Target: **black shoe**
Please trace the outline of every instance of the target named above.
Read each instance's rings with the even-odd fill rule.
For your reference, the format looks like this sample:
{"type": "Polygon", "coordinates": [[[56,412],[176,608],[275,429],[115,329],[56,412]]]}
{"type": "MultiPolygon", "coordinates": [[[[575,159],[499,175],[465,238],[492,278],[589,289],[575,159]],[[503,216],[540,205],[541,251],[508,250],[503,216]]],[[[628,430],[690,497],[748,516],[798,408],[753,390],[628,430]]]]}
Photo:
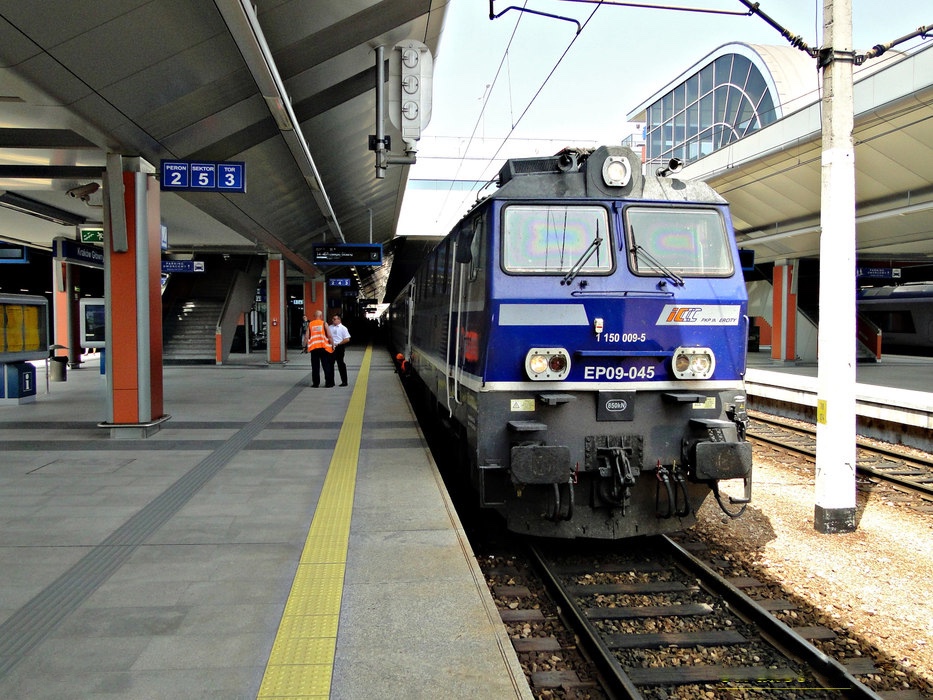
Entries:
{"type": "Polygon", "coordinates": [[[348,386],[348,385],[345,381],[338,386],[344,387],[348,386]]]}
{"type": "Polygon", "coordinates": [[[317,388],[320,386],[317,384],[312,384],[312,388],[317,388]]]}
{"type": "Polygon", "coordinates": [[[331,384],[324,384],[325,388],[331,388],[335,386],[333,383],[329,383],[331,384]]]}

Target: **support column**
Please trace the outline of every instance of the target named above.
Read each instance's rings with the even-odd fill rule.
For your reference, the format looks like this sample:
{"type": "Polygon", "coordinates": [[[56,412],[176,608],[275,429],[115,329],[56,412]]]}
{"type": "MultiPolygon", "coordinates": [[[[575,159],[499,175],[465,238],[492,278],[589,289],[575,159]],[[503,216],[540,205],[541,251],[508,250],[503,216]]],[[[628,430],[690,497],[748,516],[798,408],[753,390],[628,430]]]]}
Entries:
{"type": "Polygon", "coordinates": [[[780,260],[775,262],[773,270],[772,330],[771,359],[775,361],[786,362],[794,362],[797,358],[796,322],[797,321],[796,266],[796,260],[780,260]]]}
{"type": "MultiPolygon", "coordinates": [[[[70,364],[74,367],[74,357],[72,348],[76,334],[72,334],[74,286],[72,279],[72,266],[63,260],[53,259],[53,266],[53,329],[54,344],[69,348],[66,352],[70,364]]],[[[51,355],[58,355],[57,351],[51,355]]]]}
{"type": "Polygon", "coordinates": [[[286,335],[287,301],[285,294],[285,279],[286,275],[285,262],[280,254],[270,254],[267,263],[267,361],[271,364],[284,364],[287,360],[286,335]]]}
{"type": "Polygon", "coordinates": [[[105,355],[108,396],[108,420],[98,425],[110,429],[112,438],[147,437],[158,431],[160,424],[169,418],[163,411],[162,326],[160,276],[161,267],[160,190],[152,172],[141,172],[142,162],[110,154],[107,160],[107,175],[105,179],[105,265],[106,335],[107,351],[105,355]]]}
{"type": "Polygon", "coordinates": [[[321,310],[326,319],[325,298],[325,282],[324,278],[316,278],[309,280],[305,280],[303,284],[304,314],[312,321],[315,310],[321,310]]]}
{"type": "Polygon", "coordinates": [[[823,13],[824,36],[819,60],[823,69],[821,191],[820,282],[819,302],[821,310],[818,340],[818,371],[814,529],[825,534],[852,532],[856,530],[856,441],[855,398],[856,366],[855,175],[853,74],[854,52],[852,37],[851,0],[824,0],[823,13]]]}

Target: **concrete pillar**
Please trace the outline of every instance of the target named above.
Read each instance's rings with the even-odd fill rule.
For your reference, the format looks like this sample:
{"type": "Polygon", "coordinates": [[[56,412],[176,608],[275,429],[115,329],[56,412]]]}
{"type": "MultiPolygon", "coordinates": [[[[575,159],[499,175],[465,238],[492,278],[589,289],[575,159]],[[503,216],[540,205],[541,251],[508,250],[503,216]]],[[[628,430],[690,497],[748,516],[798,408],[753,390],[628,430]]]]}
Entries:
{"type": "Polygon", "coordinates": [[[823,147],[821,167],[820,309],[818,381],[817,385],[816,498],[813,527],[820,533],[847,533],[856,530],[856,443],[855,414],[856,352],[855,256],[856,244],[855,209],[855,176],[853,76],[854,54],[852,31],[851,0],[824,0],[823,15],[824,34],[821,61],[823,73],[822,120],[823,147]]]}
{"type": "Polygon", "coordinates": [[[286,333],[287,311],[287,301],[285,293],[285,281],[286,275],[285,262],[280,254],[270,254],[268,258],[266,280],[267,288],[267,361],[271,364],[284,364],[287,360],[286,333]]]}
{"type": "Polygon", "coordinates": [[[797,341],[796,337],[797,307],[796,280],[797,264],[795,260],[780,260],[775,262],[773,270],[773,292],[771,357],[772,361],[791,362],[797,360],[797,341]]]}
{"type": "Polygon", "coordinates": [[[110,428],[112,437],[146,437],[158,431],[160,423],[169,418],[163,411],[161,268],[160,188],[152,172],[142,172],[140,162],[111,155],[108,159],[108,170],[105,183],[105,286],[107,351],[105,355],[108,399],[108,420],[99,425],[110,428]]]}

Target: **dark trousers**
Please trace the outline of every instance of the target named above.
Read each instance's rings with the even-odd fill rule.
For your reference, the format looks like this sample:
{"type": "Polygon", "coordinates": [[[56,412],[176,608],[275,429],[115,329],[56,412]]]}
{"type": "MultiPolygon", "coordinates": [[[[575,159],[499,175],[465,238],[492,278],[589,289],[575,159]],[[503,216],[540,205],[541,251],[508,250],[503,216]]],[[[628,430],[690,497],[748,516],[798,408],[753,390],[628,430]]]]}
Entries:
{"type": "Polygon", "coordinates": [[[347,369],[344,358],[345,352],[345,345],[339,345],[334,348],[333,359],[339,373],[341,384],[346,385],[347,383],[347,369]]]}
{"type": "Polygon", "coordinates": [[[317,388],[320,383],[320,372],[322,365],[325,381],[325,386],[331,387],[334,386],[334,369],[333,356],[323,348],[318,348],[310,351],[312,371],[312,385],[317,388]]]}

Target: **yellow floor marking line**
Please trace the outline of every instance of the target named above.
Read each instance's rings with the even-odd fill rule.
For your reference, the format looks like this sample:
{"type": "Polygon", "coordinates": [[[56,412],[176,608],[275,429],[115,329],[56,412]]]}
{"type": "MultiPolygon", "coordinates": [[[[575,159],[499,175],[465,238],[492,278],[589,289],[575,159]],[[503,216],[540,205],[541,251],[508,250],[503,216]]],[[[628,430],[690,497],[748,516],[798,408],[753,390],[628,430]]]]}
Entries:
{"type": "Polygon", "coordinates": [[[327,474],[259,691],[257,698],[329,698],[347,554],[358,461],[372,350],[370,345],[365,352],[343,424],[327,474]]]}

